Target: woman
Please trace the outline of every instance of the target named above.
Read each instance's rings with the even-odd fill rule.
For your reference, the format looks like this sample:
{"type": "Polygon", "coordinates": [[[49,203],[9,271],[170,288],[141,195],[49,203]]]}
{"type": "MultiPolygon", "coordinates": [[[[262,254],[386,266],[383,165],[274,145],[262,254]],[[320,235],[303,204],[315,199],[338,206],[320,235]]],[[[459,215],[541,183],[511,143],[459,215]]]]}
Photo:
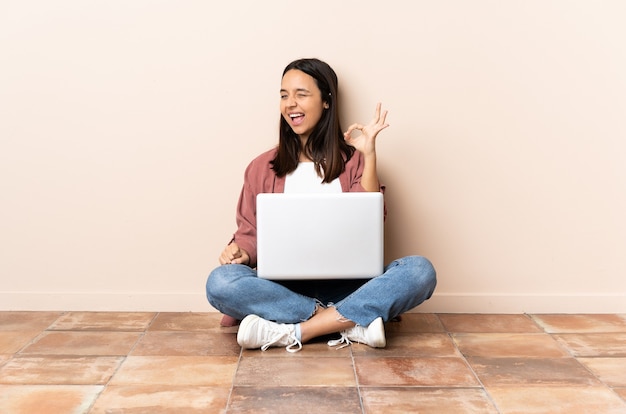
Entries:
{"type": "Polygon", "coordinates": [[[337,102],[337,76],[329,65],[317,59],[300,59],[289,64],[283,72],[280,94],[280,133],[278,147],[255,158],[246,169],[243,187],[237,207],[237,231],[219,257],[220,266],[211,273],[206,284],[207,299],[217,310],[236,319],[242,319],[237,336],[238,343],[244,348],[265,350],[271,346],[285,346],[288,352],[298,352],[303,344],[319,336],[340,332],[340,340],[329,341],[330,346],[360,342],[376,348],[386,346],[384,323],[415,307],[432,296],[436,283],[435,270],[427,259],[417,256],[404,257],[386,266],[383,275],[367,280],[272,281],[256,277],[256,195],[260,193],[283,192],[347,192],[384,191],[378,180],[376,161],[376,136],[389,125],[385,123],[387,111],[381,112],[381,104],[377,105],[374,118],[368,125],[353,124],[343,134],[339,121],[337,102]],[[358,136],[351,135],[355,131],[361,131],[358,136]]]}

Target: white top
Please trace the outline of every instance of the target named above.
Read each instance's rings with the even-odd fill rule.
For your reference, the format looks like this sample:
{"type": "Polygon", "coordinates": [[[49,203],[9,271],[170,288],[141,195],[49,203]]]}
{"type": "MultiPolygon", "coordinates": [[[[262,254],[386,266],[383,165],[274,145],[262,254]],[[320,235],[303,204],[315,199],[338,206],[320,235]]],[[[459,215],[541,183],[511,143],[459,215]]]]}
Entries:
{"type": "Polygon", "coordinates": [[[330,183],[322,183],[322,178],[318,176],[315,170],[313,162],[300,162],[296,170],[286,176],[286,179],[284,189],[284,193],[342,193],[341,183],[337,178],[330,183]]]}

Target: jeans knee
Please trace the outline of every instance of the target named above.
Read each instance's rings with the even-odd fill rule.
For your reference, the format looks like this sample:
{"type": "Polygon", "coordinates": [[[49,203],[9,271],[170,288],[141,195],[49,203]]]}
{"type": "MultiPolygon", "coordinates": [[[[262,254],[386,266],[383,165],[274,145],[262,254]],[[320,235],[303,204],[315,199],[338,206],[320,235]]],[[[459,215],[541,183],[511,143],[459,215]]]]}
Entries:
{"type": "Polygon", "coordinates": [[[223,265],[213,270],[209,275],[207,279],[206,286],[206,295],[208,300],[212,303],[216,299],[223,297],[229,289],[229,280],[233,280],[228,277],[229,272],[226,266],[233,266],[231,265],[223,265]]]}
{"type": "Polygon", "coordinates": [[[428,292],[428,297],[430,297],[434,291],[437,283],[436,275],[436,271],[432,263],[427,258],[420,256],[411,256],[404,259],[410,261],[414,281],[419,289],[428,292]]]}

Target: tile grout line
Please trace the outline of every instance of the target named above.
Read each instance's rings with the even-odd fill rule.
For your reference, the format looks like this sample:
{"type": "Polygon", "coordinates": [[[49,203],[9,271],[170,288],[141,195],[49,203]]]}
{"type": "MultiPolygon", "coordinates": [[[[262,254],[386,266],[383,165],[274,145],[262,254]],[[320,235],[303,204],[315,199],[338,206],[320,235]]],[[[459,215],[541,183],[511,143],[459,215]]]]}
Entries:
{"type": "MultiPolygon", "coordinates": [[[[27,358],[28,356],[21,354],[24,350],[38,341],[49,329],[52,326],[64,315],[69,312],[61,311],[57,318],[53,321],[46,327],[40,330],[38,334],[27,343],[14,352],[10,354],[9,358],[5,361],[0,364],[0,368],[2,368],[11,362],[16,360],[18,358],[22,357],[27,358]]],[[[33,357],[37,357],[37,355],[30,355],[33,357]]]]}
{"type": "MultiPolygon", "coordinates": [[[[546,329],[537,322],[533,314],[528,314],[532,321],[541,328],[543,332],[551,337],[561,349],[562,349],[582,367],[586,371],[594,378],[605,388],[618,397],[618,398],[623,399],[615,390],[615,389],[604,381],[597,375],[586,365],[581,362],[578,358],[585,358],[585,356],[576,356],[573,350],[571,350],[559,341],[555,339],[555,335],[564,335],[573,334],[584,335],[584,332],[547,332],[546,329]]],[[[590,334],[614,333],[612,332],[590,332],[590,334]]],[[[586,358],[604,358],[606,357],[600,356],[590,356],[586,358]]]]}
{"type": "Polygon", "coordinates": [[[228,413],[231,404],[232,396],[234,392],[235,382],[236,382],[237,374],[239,371],[241,361],[243,357],[243,351],[245,350],[241,346],[240,350],[235,371],[233,374],[233,376],[225,407],[224,408],[224,413],[228,413]]]}
{"type": "Polygon", "coordinates": [[[523,315],[527,317],[534,325],[544,333],[548,333],[543,326],[539,323],[535,317],[535,314],[529,313],[524,313],[523,315]]]}
{"type": "Polygon", "coordinates": [[[357,374],[356,365],[356,361],[354,357],[353,349],[351,343],[350,347],[350,351],[349,355],[352,363],[353,371],[355,379],[355,385],[360,407],[363,414],[365,414],[365,409],[364,404],[363,397],[361,393],[361,387],[359,382],[359,378],[357,374]]]}
{"type": "Polygon", "coordinates": [[[69,312],[63,310],[56,319],[50,323],[47,327],[42,329],[33,339],[23,346],[20,349],[13,353],[10,359],[12,359],[17,356],[21,356],[22,352],[28,347],[32,345],[38,341],[42,336],[48,332],[54,331],[50,329],[58,320],[69,312]]]}
{"type": "MultiPolygon", "coordinates": [[[[581,362],[577,356],[572,353],[569,349],[564,349],[576,362],[578,364],[594,378],[597,380],[602,387],[607,389],[619,398],[622,397],[616,392],[615,392],[614,388],[608,384],[603,380],[592,370],[586,365],[581,362]]],[[[592,356],[584,357],[581,358],[597,359],[608,358],[603,356],[592,356]]],[[[556,332],[553,334],[549,334],[552,338],[553,335],[564,334],[556,332]]],[[[559,342],[558,341],[554,341],[558,343],[559,342]]],[[[559,343],[559,347],[561,344],[559,343]]]]}
{"type": "MultiPolygon", "coordinates": [[[[86,412],[87,413],[91,412],[94,406],[102,394],[108,387],[110,383],[121,368],[124,363],[140,342],[142,338],[144,338],[147,332],[154,322],[160,313],[161,312],[155,312],[154,315],[148,324],[142,329],[141,333],[138,337],[131,349],[127,351],[126,355],[120,355],[121,361],[111,375],[106,383],[102,384],[102,388],[96,395],[86,412]]],[[[110,331],[113,332],[127,332],[125,331],[110,331]]],[[[137,332],[136,330],[131,332],[137,332]]]]}
{"type": "Polygon", "coordinates": [[[463,361],[470,371],[474,376],[479,384],[480,388],[483,392],[498,414],[501,414],[501,411],[492,396],[488,391],[481,379],[467,359],[467,358],[459,348],[457,343],[453,335],[453,332],[450,332],[443,322],[439,317],[439,314],[435,314],[441,325],[444,329],[446,334],[450,339],[455,348],[461,357],[463,361]]]}

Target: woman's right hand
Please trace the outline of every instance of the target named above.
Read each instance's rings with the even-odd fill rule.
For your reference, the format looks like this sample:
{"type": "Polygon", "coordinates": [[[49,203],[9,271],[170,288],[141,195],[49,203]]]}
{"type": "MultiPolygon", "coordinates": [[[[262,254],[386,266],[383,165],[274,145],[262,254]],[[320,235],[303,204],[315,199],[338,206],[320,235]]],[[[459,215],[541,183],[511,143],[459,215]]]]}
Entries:
{"type": "Polygon", "coordinates": [[[243,249],[238,246],[237,243],[234,242],[226,246],[219,258],[220,265],[229,264],[248,264],[250,259],[249,254],[243,249]]]}

